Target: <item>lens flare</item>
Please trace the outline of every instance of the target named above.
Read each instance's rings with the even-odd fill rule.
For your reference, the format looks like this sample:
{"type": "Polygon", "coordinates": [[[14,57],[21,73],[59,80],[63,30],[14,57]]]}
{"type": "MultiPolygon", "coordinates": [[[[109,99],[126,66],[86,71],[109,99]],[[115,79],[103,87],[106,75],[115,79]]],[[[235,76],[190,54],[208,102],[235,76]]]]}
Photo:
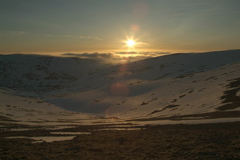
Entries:
{"type": "Polygon", "coordinates": [[[123,97],[128,96],[129,92],[129,88],[127,87],[128,86],[122,83],[114,83],[113,85],[112,83],[110,90],[112,94],[112,95],[117,96],[123,97]]]}

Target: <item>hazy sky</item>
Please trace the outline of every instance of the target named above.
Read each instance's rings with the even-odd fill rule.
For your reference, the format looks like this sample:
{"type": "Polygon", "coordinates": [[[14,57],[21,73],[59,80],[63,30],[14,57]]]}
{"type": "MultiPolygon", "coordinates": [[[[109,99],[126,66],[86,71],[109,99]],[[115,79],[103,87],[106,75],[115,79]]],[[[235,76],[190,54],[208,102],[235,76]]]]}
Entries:
{"type": "Polygon", "coordinates": [[[139,43],[135,48],[136,50],[153,51],[204,51],[215,50],[236,49],[240,49],[240,0],[0,0],[0,53],[24,53],[55,52],[64,53],[68,52],[121,51],[128,50],[122,41],[133,36],[139,43]]]}

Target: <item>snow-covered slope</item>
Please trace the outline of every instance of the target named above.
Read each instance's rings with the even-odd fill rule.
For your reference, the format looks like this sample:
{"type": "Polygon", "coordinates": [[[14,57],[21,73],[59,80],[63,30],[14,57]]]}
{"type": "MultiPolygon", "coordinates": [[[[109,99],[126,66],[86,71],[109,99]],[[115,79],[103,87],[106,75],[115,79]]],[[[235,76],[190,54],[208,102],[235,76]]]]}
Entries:
{"type": "Polygon", "coordinates": [[[39,99],[46,104],[72,111],[82,112],[93,115],[109,117],[116,117],[129,120],[142,121],[152,121],[170,119],[174,120],[187,119],[229,118],[240,118],[240,50],[232,50],[204,53],[184,53],[168,55],[129,63],[126,61],[120,65],[106,64],[101,63],[98,59],[83,59],[71,57],[59,57],[24,55],[0,55],[0,87],[9,89],[16,95],[27,96],[31,95],[39,99]]]}
{"type": "Polygon", "coordinates": [[[45,92],[62,88],[69,87],[71,83],[81,78],[82,80],[93,70],[105,66],[98,61],[93,59],[82,59],[71,57],[55,57],[49,56],[27,55],[16,54],[14,55],[0,55],[0,71],[1,77],[0,82],[0,86],[14,89],[19,90],[23,90],[35,92],[45,92]]]}

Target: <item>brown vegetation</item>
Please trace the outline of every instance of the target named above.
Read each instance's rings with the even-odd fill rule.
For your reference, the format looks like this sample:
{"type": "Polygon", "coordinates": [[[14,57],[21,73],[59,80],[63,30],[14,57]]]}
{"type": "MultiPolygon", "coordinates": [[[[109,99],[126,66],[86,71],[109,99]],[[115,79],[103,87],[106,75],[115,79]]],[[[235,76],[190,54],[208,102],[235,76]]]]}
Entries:
{"type": "MultiPolygon", "coordinates": [[[[0,139],[0,159],[5,160],[19,160],[23,159],[28,160],[67,160],[91,160],[89,159],[98,160],[122,159],[129,160],[134,159],[144,160],[149,159],[164,160],[168,160],[172,159],[177,160],[211,160],[215,159],[222,160],[235,160],[240,159],[240,141],[239,137],[240,133],[240,127],[239,123],[225,123],[221,124],[184,125],[149,126],[146,126],[146,129],[142,130],[107,131],[96,131],[89,135],[80,135],[72,140],[47,143],[32,143],[32,140],[26,139],[5,139],[3,133],[0,139]]],[[[41,134],[46,135],[47,131],[38,131],[38,135],[41,134]]]]}

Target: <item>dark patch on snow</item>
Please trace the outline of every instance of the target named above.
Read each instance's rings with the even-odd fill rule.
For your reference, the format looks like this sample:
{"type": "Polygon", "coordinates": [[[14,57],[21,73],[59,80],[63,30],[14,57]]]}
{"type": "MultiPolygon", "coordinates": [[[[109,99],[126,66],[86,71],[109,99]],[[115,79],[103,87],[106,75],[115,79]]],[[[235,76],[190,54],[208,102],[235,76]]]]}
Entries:
{"type": "Polygon", "coordinates": [[[173,107],[175,111],[176,108],[174,108],[180,106],[178,105],[169,105],[160,110],[156,110],[152,112],[149,114],[147,115],[151,115],[156,113],[161,112],[167,109],[172,109],[173,107]]]}
{"type": "Polygon", "coordinates": [[[142,102],[141,105],[147,105],[149,103],[145,102],[142,102]]]}
{"type": "Polygon", "coordinates": [[[235,79],[231,82],[225,87],[231,88],[232,88],[232,89],[224,91],[224,95],[220,97],[222,101],[223,105],[224,103],[228,103],[224,105],[217,108],[217,110],[223,111],[232,109],[236,109],[236,108],[240,107],[240,98],[238,95],[237,97],[237,92],[240,91],[240,78],[237,78],[235,79]]]}
{"type": "Polygon", "coordinates": [[[142,102],[141,105],[145,105],[149,104],[149,103],[157,100],[159,98],[156,97],[152,99],[147,101],[148,102],[142,102]]]}
{"type": "MultiPolygon", "coordinates": [[[[184,115],[180,115],[164,117],[151,117],[153,118],[132,119],[127,121],[149,121],[166,120],[176,120],[174,121],[183,120],[188,120],[205,119],[209,119],[226,118],[231,118],[240,117],[240,111],[219,111],[215,112],[205,113],[194,114],[184,115]]],[[[154,112],[156,113],[155,110],[154,112]]]]}
{"type": "Polygon", "coordinates": [[[180,96],[178,97],[180,98],[185,97],[187,95],[185,94],[180,96]]]}

